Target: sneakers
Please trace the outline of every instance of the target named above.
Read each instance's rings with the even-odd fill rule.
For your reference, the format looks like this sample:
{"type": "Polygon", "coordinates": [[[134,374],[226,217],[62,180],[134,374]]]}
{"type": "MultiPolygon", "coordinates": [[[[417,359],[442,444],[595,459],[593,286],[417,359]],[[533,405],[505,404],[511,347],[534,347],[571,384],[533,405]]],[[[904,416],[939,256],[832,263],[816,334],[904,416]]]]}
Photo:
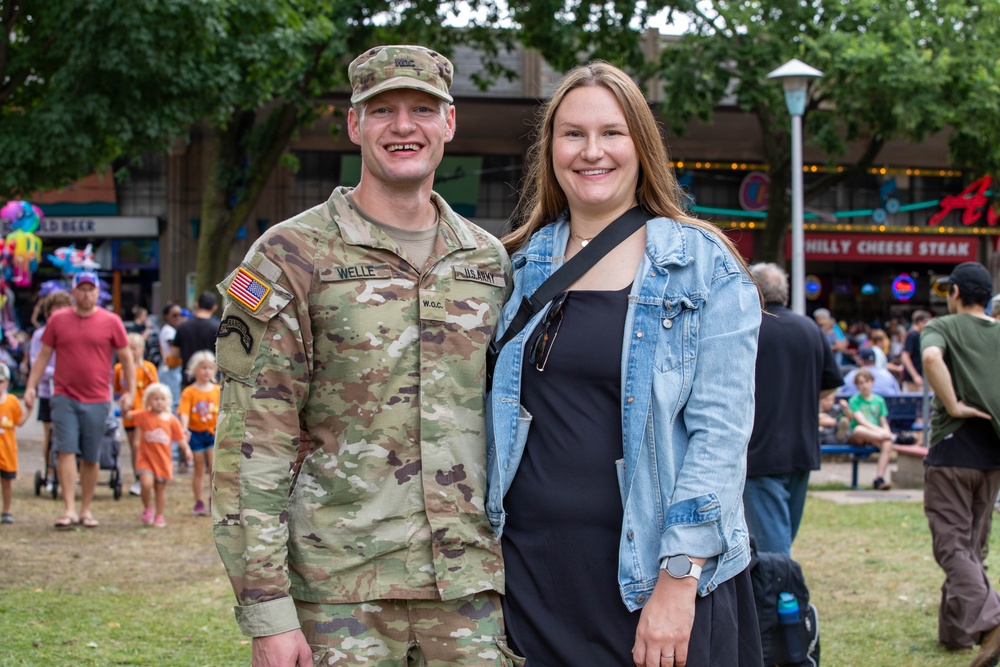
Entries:
{"type": "Polygon", "coordinates": [[[887,491],[891,489],[891,484],[885,481],[882,477],[877,477],[873,482],[873,486],[874,490],[887,491]]]}
{"type": "Polygon", "coordinates": [[[153,526],[157,528],[165,528],[167,524],[166,523],[164,516],[160,515],[154,519],[153,526]]]}
{"type": "Polygon", "coordinates": [[[53,483],[52,479],[48,478],[47,478],[45,482],[45,484],[44,489],[46,493],[52,493],[53,489],[53,483]]]}
{"type": "Polygon", "coordinates": [[[141,495],[141,484],[137,479],[129,488],[129,493],[132,495],[137,496],[141,495]]]}
{"type": "Polygon", "coordinates": [[[193,510],[193,514],[196,516],[207,516],[208,512],[204,502],[199,499],[194,505],[193,510]]]}
{"type": "Polygon", "coordinates": [[[0,524],[14,524],[14,518],[12,514],[4,512],[0,517],[0,524]]]}
{"type": "Polygon", "coordinates": [[[141,519],[143,524],[148,526],[153,524],[154,519],[153,518],[154,512],[152,507],[148,507],[143,510],[141,519]]]}

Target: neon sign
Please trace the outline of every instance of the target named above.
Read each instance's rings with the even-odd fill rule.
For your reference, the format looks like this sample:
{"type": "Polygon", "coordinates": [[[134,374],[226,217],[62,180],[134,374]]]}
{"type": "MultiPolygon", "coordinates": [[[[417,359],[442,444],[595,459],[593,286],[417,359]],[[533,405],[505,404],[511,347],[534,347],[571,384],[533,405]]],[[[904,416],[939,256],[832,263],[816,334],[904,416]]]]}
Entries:
{"type": "Polygon", "coordinates": [[[770,183],[769,176],[765,173],[758,171],[752,171],[744,177],[739,189],[739,202],[741,207],[746,211],[756,212],[765,211],[768,205],[768,199],[770,183]]]}
{"type": "Polygon", "coordinates": [[[916,291],[916,281],[907,274],[899,274],[893,280],[891,288],[894,297],[898,300],[904,302],[910,300],[914,295],[916,291]]]}
{"type": "Polygon", "coordinates": [[[950,195],[942,198],[940,202],[941,209],[928,219],[928,225],[938,225],[953,211],[963,211],[961,220],[964,225],[973,225],[982,218],[985,208],[986,216],[986,221],[989,226],[995,226],[1000,220],[1000,216],[990,207],[988,194],[990,190],[991,177],[986,175],[972,183],[967,188],[957,195],[950,195]]]}

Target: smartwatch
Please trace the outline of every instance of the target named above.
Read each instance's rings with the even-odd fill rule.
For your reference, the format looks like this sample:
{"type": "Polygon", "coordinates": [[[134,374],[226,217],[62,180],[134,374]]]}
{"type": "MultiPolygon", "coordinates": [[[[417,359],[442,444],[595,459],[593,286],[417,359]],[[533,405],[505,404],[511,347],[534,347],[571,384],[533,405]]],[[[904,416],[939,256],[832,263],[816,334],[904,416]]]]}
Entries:
{"type": "Polygon", "coordinates": [[[686,555],[676,555],[665,558],[660,568],[665,571],[672,577],[679,579],[690,577],[699,580],[702,570],[702,566],[696,564],[686,555]]]}

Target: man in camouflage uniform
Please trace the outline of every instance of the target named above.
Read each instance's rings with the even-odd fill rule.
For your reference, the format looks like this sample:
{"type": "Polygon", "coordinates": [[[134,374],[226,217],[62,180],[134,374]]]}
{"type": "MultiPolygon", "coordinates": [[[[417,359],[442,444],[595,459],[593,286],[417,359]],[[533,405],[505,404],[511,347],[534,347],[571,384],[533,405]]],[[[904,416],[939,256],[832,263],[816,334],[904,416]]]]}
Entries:
{"type": "Polygon", "coordinates": [[[486,351],[508,291],[509,259],[497,240],[454,213],[432,189],[434,172],[455,130],[455,112],[449,92],[453,65],[442,55],[418,46],[384,46],[366,51],[349,66],[353,92],[347,126],[351,139],[362,147],[362,176],[357,188],[338,187],[327,202],[270,229],[220,287],[227,298],[216,347],[224,380],[217,435],[213,507],[215,541],[237,596],[236,617],[244,633],[253,637],[254,665],[513,665],[516,659],[506,648],[498,595],[503,589],[501,553],[484,511],[485,478],[484,393],[486,351]]]}

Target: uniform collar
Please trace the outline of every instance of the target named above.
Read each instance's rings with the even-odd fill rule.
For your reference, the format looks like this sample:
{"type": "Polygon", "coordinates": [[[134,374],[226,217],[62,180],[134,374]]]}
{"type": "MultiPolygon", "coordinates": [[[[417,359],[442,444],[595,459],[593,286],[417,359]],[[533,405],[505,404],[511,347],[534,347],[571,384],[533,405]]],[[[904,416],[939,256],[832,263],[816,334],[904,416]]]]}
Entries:
{"type": "MultiPolygon", "coordinates": [[[[335,189],[327,203],[327,207],[332,219],[340,229],[342,238],[350,245],[373,247],[385,247],[387,237],[381,230],[359,216],[344,216],[339,212],[351,208],[346,196],[354,189],[342,186],[335,189]]],[[[453,211],[438,193],[431,192],[431,200],[440,212],[439,238],[443,238],[450,250],[462,249],[469,250],[478,247],[475,236],[470,228],[470,223],[453,211]]],[[[394,248],[396,244],[390,241],[389,247],[394,248]]]]}

